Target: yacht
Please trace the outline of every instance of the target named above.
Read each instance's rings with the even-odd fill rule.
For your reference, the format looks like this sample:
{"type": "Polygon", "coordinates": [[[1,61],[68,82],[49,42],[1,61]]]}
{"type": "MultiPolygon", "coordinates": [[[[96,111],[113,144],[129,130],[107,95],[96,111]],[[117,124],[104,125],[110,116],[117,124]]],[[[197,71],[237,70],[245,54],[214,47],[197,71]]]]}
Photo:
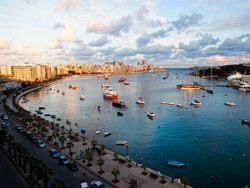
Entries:
{"type": "Polygon", "coordinates": [[[231,102],[225,102],[225,105],[232,106],[236,106],[236,104],[231,102]]]}
{"type": "Polygon", "coordinates": [[[191,102],[190,105],[197,106],[201,106],[201,102],[197,101],[199,100],[195,100],[191,102]]]}
{"type": "Polygon", "coordinates": [[[145,102],[143,98],[141,97],[139,97],[136,101],[137,104],[145,104],[145,102]]]}
{"type": "Polygon", "coordinates": [[[85,96],[83,95],[81,95],[80,100],[84,100],[85,98],[85,96]]]}
{"type": "Polygon", "coordinates": [[[155,113],[154,115],[153,111],[146,111],[147,116],[151,117],[155,117],[155,113]]]}
{"type": "Polygon", "coordinates": [[[106,98],[113,99],[117,99],[118,97],[118,95],[116,91],[112,91],[114,90],[111,88],[106,88],[108,89],[104,90],[103,97],[106,98]]]}

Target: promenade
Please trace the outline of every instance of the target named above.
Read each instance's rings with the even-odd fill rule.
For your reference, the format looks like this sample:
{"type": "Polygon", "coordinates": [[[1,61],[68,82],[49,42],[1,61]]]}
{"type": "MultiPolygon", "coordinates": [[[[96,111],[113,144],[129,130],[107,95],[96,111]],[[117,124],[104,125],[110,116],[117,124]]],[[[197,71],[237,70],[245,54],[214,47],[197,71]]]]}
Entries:
{"type": "MultiPolygon", "coordinates": [[[[150,188],[157,187],[173,188],[184,187],[184,185],[180,183],[180,179],[173,179],[170,177],[166,176],[162,179],[162,174],[149,168],[146,168],[145,173],[143,173],[144,169],[142,168],[142,164],[139,164],[135,161],[131,161],[130,164],[124,156],[118,155],[115,159],[114,152],[107,149],[105,149],[100,153],[101,148],[98,144],[93,151],[93,148],[91,141],[86,139],[85,141],[79,137],[70,137],[69,132],[58,127],[57,132],[60,136],[64,136],[66,140],[63,145],[66,146],[66,142],[72,142],[73,146],[71,149],[72,152],[70,156],[70,150],[67,148],[62,146],[62,144],[58,141],[59,139],[57,137],[57,144],[55,144],[55,140],[48,141],[47,137],[54,134],[53,132],[54,126],[50,124],[44,124],[48,130],[47,136],[46,137],[39,133],[37,129],[33,127],[26,123],[25,128],[31,131],[44,141],[49,145],[59,150],[61,155],[65,155],[73,161],[79,165],[83,167],[83,174],[87,174],[90,176],[94,174],[102,179],[107,182],[114,187],[121,188],[129,187],[131,179],[136,180],[139,188],[150,188]],[[86,156],[86,152],[90,152],[93,156],[93,160],[89,163],[87,159],[83,160],[80,156],[86,156]],[[117,177],[118,181],[112,181],[115,179],[112,173],[113,169],[119,169],[120,173],[117,177]],[[102,166],[102,172],[98,163],[98,159],[101,159],[105,162],[102,166]],[[77,156],[82,159],[77,160],[77,156]]],[[[9,97],[6,102],[9,107],[15,111],[17,110],[12,103],[11,97],[9,97]]],[[[26,94],[31,91],[26,91],[20,95],[16,98],[16,102],[18,102],[22,95],[26,94]]],[[[42,123],[34,119],[33,123],[42,123]]],[[[50,149],[47,146],[46,149],[50,149]]],[[[11,116],[11,114],[8,115],[11,116]]]]}

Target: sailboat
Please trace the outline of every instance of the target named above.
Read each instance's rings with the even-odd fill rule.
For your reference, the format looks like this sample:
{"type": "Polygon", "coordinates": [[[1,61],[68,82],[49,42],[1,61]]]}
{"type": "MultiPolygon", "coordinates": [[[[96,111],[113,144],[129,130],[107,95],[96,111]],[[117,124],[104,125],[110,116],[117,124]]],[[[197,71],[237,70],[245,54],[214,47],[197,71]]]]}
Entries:
{"type": "Polygon", "coordinates": [[[208,91],[206,92],[213,94],[214,89],[212,87],[212,66],[211,69],[211,86],[205,90],[208,91]]]}
{"type": "Polygon", "coordinates": [[[188,72],[187,77],[188,75],[187,80],[187,84],[186,84],[182,86],[181,85],[181,89],[185,89],[188,90],[193,89],[191,90],[196,89],[200,89],[200,88],[197,84],[197,74],[196,76],[195,80],[196,78],[196,80],[194,84],[189,84],[189,70],[188,68],[188,72]]]}

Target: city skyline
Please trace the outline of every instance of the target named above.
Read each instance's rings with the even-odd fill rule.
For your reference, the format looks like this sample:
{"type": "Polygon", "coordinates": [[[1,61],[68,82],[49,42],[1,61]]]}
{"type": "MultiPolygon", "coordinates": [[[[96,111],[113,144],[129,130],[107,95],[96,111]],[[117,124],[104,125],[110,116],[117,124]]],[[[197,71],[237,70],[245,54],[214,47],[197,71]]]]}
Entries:
{"type": "Polygon", "coordinates": [[[250,62],[250,37],[248,21],[250,17],[249,11],[250,1],[221,0],[217,1],[196,0],[192,1],[179,0],[174,2],[159,0],[155,1],[143,0],[96,1],[68,0],[47,1],[29,0],[4,1],[0,7],[1,12],[0,23],[0,65],[14,65],[18,63],[26,62],[57,65],[61,64],[78,63],[95,63],[100,64],[106,61],[121,61],[127,64],[135,64],[143,59],[163,67],[184,67],[214,65],[220,65],[250,62]]]}

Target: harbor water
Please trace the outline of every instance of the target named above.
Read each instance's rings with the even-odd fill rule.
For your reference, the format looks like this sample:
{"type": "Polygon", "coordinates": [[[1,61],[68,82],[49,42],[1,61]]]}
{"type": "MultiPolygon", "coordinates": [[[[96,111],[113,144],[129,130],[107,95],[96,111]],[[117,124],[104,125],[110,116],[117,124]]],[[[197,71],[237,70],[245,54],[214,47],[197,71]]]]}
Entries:
{"type": "MultiPolygon", "coordinates": [[[[40,107],[45,107],[42,117],[50,121],[53,119],[43,114],[53,114],[62,120],[56,122],[70,130],[70,126],[66,124],[66,119],[71,120],[73,131],[82,135],[81,128],[86,130],[85,136],[90,140],[95,139],[100,145],[105,144],[108,148],[125,156],[128,154],[131,158],[139,163],[145,163],[150,167],[176,179],[178,168],[167,165],[168,160],[175,160],[185,162],[185,167],[179,167],[179,175],[188,177],[192,186],[210,188],[214,181],[217,188],[241,188],[250,187],[250,126],[241,124],[241,118],[250,118],[250,93],[243,92],[227,87],[214,87],[214,95],[202,90],[185,90],[177,89],[176,84],[182,83],[182,76],[187,71],[183,69],[169,69],[169,72],[119,75],[110,76],[108,80],[94,76],[86,76],[72,77],[27,95],[29,102],[20,104],[26,109],[34,113],[40,107]],[[119,108],[112,106],[112,101],[103,98],[102,84],[108,83],[118,94],[118,98],[127,102],[127,108],[119,108]],[[190,102],[195,99],[199,100],[203,104],[198,107],[190,106],[190,102]],[[152,120],[145,115],[147,110],[152,110],[156,116],[152,120]],[[128,141],[129,147],[115,145],[118,140],[128,141]],[[135,102],[139,96],[144,98],[145,104],[140,106],[135,102]],[[130,85],[118,82],[119,77],[126,77],[130,85]],[[236,103],[236,107],[226,106],[224,102],[231,102],[236,103]],[[78,86],[75,90],[68,88],[69,84],[78,86]],[[112,136],[104,137],[104,132],[112,132],[112,136]],[[162,102],[173,103],[176,105],[159,104],[162,102]],[[167,79],[162,79],[166,73],[170,74],[167,79]],[[183,104],[183,108],[176,107],[178,103],[183,104]],[[124,116],[117,116],[118,111],[122,112],[124,116]],[[81,95],[85,95],[86,99],[80,100],[81,95]],[[95,131],[101,131],[100,135],[95,135],[95,131]],[[152,79],[152,74],[156,74],[156,79],[152,79]],[[101,112],[96,108],[101,105],[101,112]],[[176,79],[176,74],[181,75],[176,79]]],[[[226,85],[228,82],[212,80],[213,85],[226,85]]],[[[199,82],[207,85],[211,84],[211,80],[202,80],[200,77],[199,82]]],[[[192,82],[196,79],[191,76],[188,82],[192,82]]],[[[187,82],[186,76],[183,82],[187,82]]]]}

